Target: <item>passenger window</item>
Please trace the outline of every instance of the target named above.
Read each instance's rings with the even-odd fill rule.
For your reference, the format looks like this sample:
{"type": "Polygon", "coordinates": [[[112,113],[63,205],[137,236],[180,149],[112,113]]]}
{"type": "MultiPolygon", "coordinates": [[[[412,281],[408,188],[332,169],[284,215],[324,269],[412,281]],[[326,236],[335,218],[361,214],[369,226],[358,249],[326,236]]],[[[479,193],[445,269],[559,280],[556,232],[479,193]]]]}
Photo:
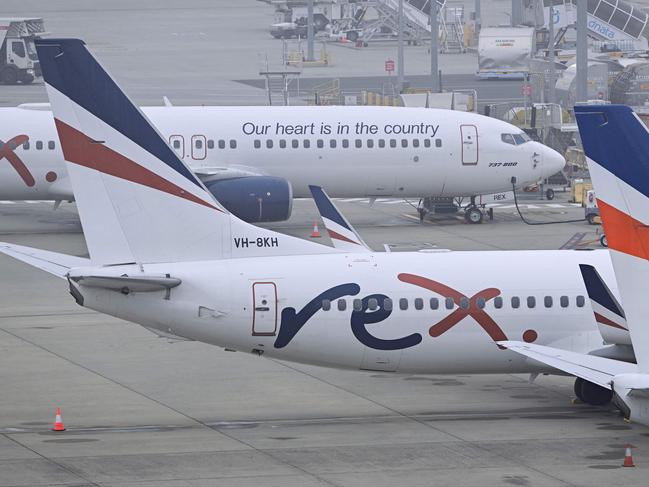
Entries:
{"type": "Polygon", "coordinates": [[[463,309],[468,309],[469,307],[469,299],[466,297],[462,297],[460,300],[460,307],[463,309]]]}
{"type": "Polygon", "coordinates": [[[385,139],[380,139],[379,138],[378,143],[379,148],[385,148],[385,139]]]}
{"type": "Polygon", "coordinates": [[[368,309],[372,311],[376,310],[378,307],[378,302],[376,298],[370,298],[368,301],[368,309]]]}
{"type": "Polygon", "coordinates": [[[324,141],[322,139],[318,139],[317,142],[317,148],[323,148],[324,146],[324,141]]]}
{"type": "Polygon", "coordinates": [[[353,302],[353,307],[354,311],[362,311],[362,300],[360,299],[354,299],[353,302]]]}
{"type": "Polygon", "coordinates": [[[225,145],[225,140],[220,140],[219,139],[218,144],[219,149],[225,149],[226,143],[225,145]]]}
{"type": "Polygon", "coordinates": [[[503,306],[503,301],[502,297],[498,296],[494,298],[494,307],[497,309],[501,309],[503,306]]]}
{"type": "Polygon", "coordinates": [[[437,148],[441,148],[442,146],[442,140],[440,139],[436,139],[435,141],[435,145],[437,148]]]}
{"type": "Polygon", "coordinates": [[[561,296],[560,299],[560,306],[563,308],[567,308],[569,305],[569,300],[568,296],[561,296]]]}
{"type": "Polygon", "coordinates": [[[215,143],[214,145],[214,140],[210,139],[207,141],[207,145],[208,149],[214,149],[215,143]]]}
{"type": "Polygon", "coordinates": [[[430,148],[431,146],[431,140],[429,139],[424,139],[424,147],[426,148],[430,148]]]}
{"type": "Polygon", "coordinates": [[[25,141],[22,146],[24,150],[29,150],[30,146],[30,145],[29,141],[25,141]]]}
{"type": "Polygon", "coordinates": [[[323,311],[329,311],[331,308],[331,301],[327,299],[324,299],[322,302],[322,307],[323,311]]]}
{"type": "Polygon", "coordinates": [[[55,142],[53,141],[49,141],[48,144],[48,149],[50,150],[54,150],[55,148],[55,142]]]}
{"type": "Polygon", "coordinates": [[[273,140],[271,139],[267,139],[266,142],[266,147],[269,149],[273,148],[273,140]]]}
{"type": "Polygon", "coordinates": [[[420,143],[419,139],[413,139],[412,141],[412,145],[414,148],[418,148],[420,144],[420,143]]]}
{"type": "Polygon", "coordinates": [[[454,301],[452,298],[448,297],[445,300],[445,305],[446,309],[450,309],[449,310],[454,308],[454,301]]]}
{"type": "Polygon", "coordinates": [[[585,303],[585,299],[584,296],[580,295],[576,297],[576,304],[578,308],[584,307],[585,303]]]}
{"type": "Polygon", "coordinates": [[[203,144],[202,140],[197,138],[196,140],[195,138],[195,148],[198,149],[202,149],[203,144]]]}
{"type": "Polygon", "coordinates": [[[406,139],[402,139],[401,142],[401,147],[403,148],[407,148],[408,146],[408,140],[406,139]]]}
{"type": "Polygon", "coordinates": [[[180,141],[176,139],[176,140],[173,141],[173,148],[175,149],[179,149],[180,147],[180,141]]]}
{"type": "Polygon", "coordinates": [[[397,144],[397,143],[396,139],[390,139],[390,147],[392,148],[396,148],[397,144]]]}
{"type": "Polygon", "coordinates": [[[393,308],[393,303],[391,298],[385,298],[383,302],[383,309],[387,311],[391,311],[393,308]]]}
{"type": "Polygon", "coordinates": [[[280,139],[279,144],[281,149],[282,148],[286,148],[287,144],[285,139],[280,139]]]}
{"type": "Polygon", "coordinates": [[[478,298],[476,302],[477,306],[479,309],[483,309],[485,308],[486,302],[484,298],[478,298]]]}
{"type": "Polygon", "coordinates": [[[233,139],[231,139],[229,143],[230,148],[232,149],[236,149],[237,145],[237,141],[233,139]]]}
{"type": "Polygon", "coordinates": [[[343,139],[342,142],[342,147],[344,148],[348,148],[349,146],[349,140],[347,139],[343,139]]]}
{"type": "Polygon", "coordinates": [[[439,307],[439,302],[438,298],[430,298],[430,308],[433,310],[437,310],[439,307]]]}
{"type": "Polygon", "coordinates": [[[296,149],[299,148],[299,140],[295,139],[292,139],[291,144],[292,148],[296,149]]]}
{"type": "Polygon", "coordinates": [[[516,296],[515,296],[511,298],[511,306],[514,310],[515,309],[519,308],[520,304],[520,298],[516,296]]]}
{"type": "Polygon", "coordinates": [[[422,298],[415,298],[414,302],[414,306],[416,310],[422,310],[424,306],[424,303],[422,298]]]}
{"type": "Polygon", "coordinates": [[[545,296],[544,299],[544,306],[547,308],[551,308],[553,305],[553,298],[550,296],[545,296]]]}
{"type": "Polygon", "coordinates": [[[358,148],[362,148],[362,140],[360,139],[356,139],[355,142],[355,147],[358,148]]]}
{"type": "Polygon", "coordinates": [[[366,141],[367,147],[368,148],[373,148],[374,144],[374,140],[373,139],[369,139],[366,141]]]}
{"type": "Polygon", "coordinates": [[[534,296],[528,296],[527,299],[527,307],[531,309],[531,308],[535,308],[536,301],[534,296]]]}
{"type": "Polygon", "coordinates": [[[339,299],[337,303],[338,310],[341,311],[345,311],[347,306],[346,305],[346,300],[344,299],[339,299]]]}
{"type": "Polygon", "coordinates": [[[255,139],[254,142],[254,147],[255,149],[259,149],[261,146],[261,141],[259,139],[255,139]]]}
{"type": "Polygon", "coordinates": [[[38,150],[42,150],[43,148],[43,142],[39,140],[39,141],[36,142],[36,149],[38,150]]]}
{"type": "Polygon", "coordinates": [[[399,306],[401,310],[407,310],[408,308],[408,302],[407,298],[400,298],[399,302],[399,306]]]}
{"type": "Polygon", "coordinates": [[[501,140],[507,144],[516,145],[516,144],[512,135],[513,134],[501,134],[501,140]]]}
{"type": "Polygon", "coordinates": [[[306,149],[310,148],[310,140],[308,139],[304,139],[303,142],[303,147],[306,149]]]}
{"type": "Polygon", "coordinates": [[[330,142],[330,148],[336,148],[337,144],[337,143],[336,139],[331,139],[330,142]]]}

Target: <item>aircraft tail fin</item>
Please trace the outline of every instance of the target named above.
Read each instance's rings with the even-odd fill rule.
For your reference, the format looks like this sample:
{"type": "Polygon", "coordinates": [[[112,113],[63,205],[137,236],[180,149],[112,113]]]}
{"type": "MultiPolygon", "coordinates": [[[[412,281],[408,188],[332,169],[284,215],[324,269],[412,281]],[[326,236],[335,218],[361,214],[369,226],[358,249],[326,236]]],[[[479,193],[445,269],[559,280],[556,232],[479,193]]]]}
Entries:
{"type": "Polygon", "coordinates": [[[129,99],[88,50],[83,42],[77,39],[36,39],[36,46],[47,90],[92,263],[96,265],[207,260],[234,257],[246,257],[331,252],[330,248],[249,225],[230,214],[209,192],[203,184],[175,153],[142,113],[129,99]]]}
{"type": "Polygon", "coordinates": [[[586,105],[574,107],[584,150],[595,189],[599,209],[611,254],[623,306],[640,372],[649,372],[649,324],[646,320],[648,309],[645,289],[649,276],[649,132],[644,124],[629,107],[620,105],[586,105]]]}
{"type": "Polygon", "coordinates": [[[336,207],[333,202],[321,187],[310,185],[309,187],[316,205],[325,225],[334,247],[349,252],[372,252],[371,248],[364,242],[358,233],[339,210],[336,207]]]}

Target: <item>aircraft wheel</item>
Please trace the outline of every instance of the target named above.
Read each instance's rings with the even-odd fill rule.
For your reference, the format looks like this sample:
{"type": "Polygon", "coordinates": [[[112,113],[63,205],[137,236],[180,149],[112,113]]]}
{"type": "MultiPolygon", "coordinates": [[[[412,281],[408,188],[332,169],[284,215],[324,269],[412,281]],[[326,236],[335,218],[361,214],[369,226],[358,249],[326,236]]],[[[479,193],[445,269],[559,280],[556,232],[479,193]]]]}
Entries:
{"type": "Polygon", "coordinates": [[[607,238],[605,234],[601,236],[599,240],[601,246],[607,248],[608,246],[607,238]]]}
{"type": "Polygon", "coordinates": [[[613,397],[613,391],[582,379],[581,388],[581,398],[586,403],[595,406],[602,406],[610,403],[613,397]]]}
{"type": "Polygon", "coordinates": [[[465,210],[465,218],[468,223],[474,224],[478,224],[482,222],[484,216],[482,212],[479,208],[475,207],[470,207],[465,210]]]}
{"type": "Polygon", "coordinates": [[[549,200],[553,200],[555,196],[555,193],[553,189],[552,188],[548,188],[546,191],[546,199],[549,200]]]}

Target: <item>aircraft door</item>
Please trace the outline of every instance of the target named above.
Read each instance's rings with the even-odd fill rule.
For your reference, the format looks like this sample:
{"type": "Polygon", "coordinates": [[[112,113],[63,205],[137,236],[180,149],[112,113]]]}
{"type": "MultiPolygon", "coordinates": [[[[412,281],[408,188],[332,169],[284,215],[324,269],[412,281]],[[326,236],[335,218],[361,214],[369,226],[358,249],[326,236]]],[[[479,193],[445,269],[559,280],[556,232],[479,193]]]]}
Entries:
{"type": "Polygon", "coordinates": [[[461,146],[462,159],[462,165],[474,165],[478,163],[478,136],[477,127],[474,125],[460,125],[462,148],[461,146]]]}
{"type": "Polygon", "coordinates": [[[192,158],[196,160],[205,160],[207,153],[206,141],[206,137],[202,135],[193,135],[191,139],[191,146],[192,158]]]}
{"type": "Polygon", "coordinates": [[[255,282],[252,287],[253,301],[253,312],[252,335],[257,336],[275,336],[277,327],[277,291],[275,283],[269,282],[255,282]]]}
{"type": "Polygon", "coordinates": [[[185,157],[185,150],[184,137],[180,135],[171,135],[169,138],[169,143],[173,149],[181,159],[185,157]]]}

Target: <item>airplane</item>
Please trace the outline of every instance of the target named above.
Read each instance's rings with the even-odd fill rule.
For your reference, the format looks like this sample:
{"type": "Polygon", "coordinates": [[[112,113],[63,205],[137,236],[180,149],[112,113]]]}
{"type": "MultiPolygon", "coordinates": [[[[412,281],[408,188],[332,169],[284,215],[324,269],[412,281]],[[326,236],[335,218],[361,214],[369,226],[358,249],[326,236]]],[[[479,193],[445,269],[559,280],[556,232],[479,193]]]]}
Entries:
{"type": "Polygon", "coordinates": [[[590,292],[596,304],[593,309],[599,324],[612,324],[613,332],[607,338],[607,342],[620,346],[631,346],[635,360],[631,362],[604,356],[596,356],[545,346],[515,342],[499,343],[511,350],[598,386],[600,391],[594,394],[601,399],[604,394],[611,395],[627,419],[649,426],[649,328],[647,321],[649,310],[646,295],[646,285],[649,280],[649,179],[649,130],[630,107],[619,105],[587,105],[575,107],[575,113],[591,177],[597,192],[597,201],[608,242],[622,305],[618,302],[610,291],[599,282],[598,272],[586,265],[581,267],[585,279],[590,281],[590,292]]]}
{"type": "MultiPolygon", "coordinates": [[[[520,129],[503,121],[472,113],[422,108],[361,106],[227,107],[171,107],[143,107],[144,112],[182,159],[227,209],[248,222],[282,221],[290,218],[293,198],[310,197],[308,184],[325,186],[333,197],[389,198],[472,197],[464,212],[468,222],[482,222],[483,214],[473,197],[512,190],[512,177],[518,188],[537,182],[561,170],[565,164],[564,157],[548,147],[532,140],[520,129]]],[[[0,110],[0,151],[0,185],[0,200],[71,200],[73,195],[49,104],[27,104],[0,110]]],[[[435,206],[430,198],[425,198],[419,208],[421,218],[435,206]]]]}
{"type": "MultiPolygon", "coordinates": [[[[608,283],[614,279],[607,250],[375,253],[359,242],[362,252],[328,246],[249,225],[226,210],[92,56],[81,39],[42,39],[35,42],[89,253],[89,259],[7,243],[0,244],[3,253],[66,280],[71,294],[79,305],[142,325],[161,336],[199,341],[234,350],[291,361],[342,368],[417,374],[464,373],[553,373],[557,370],[499,346],[505,339],[563,347],[586,353],[603,345],[576,266],[580,263],[592,264],[608,283]]],[[[325,215],[333,222],[339,218],[329,210],[325,215]]]]}

